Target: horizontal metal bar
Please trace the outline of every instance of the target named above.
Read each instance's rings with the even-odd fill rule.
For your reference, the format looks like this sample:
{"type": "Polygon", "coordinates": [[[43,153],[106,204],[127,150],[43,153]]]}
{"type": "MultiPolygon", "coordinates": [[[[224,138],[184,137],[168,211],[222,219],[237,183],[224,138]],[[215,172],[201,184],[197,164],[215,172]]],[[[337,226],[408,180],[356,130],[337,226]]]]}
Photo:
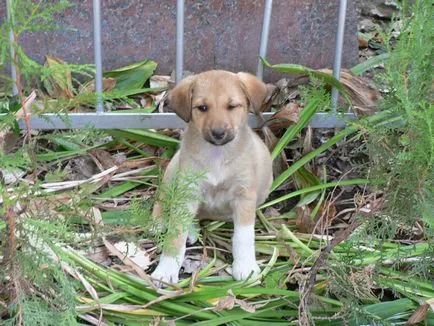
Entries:
{"type": "MultiPolygon", "coordinates": [[[[181,128],[185,127],[185,122],[178,117],[175,113],[156,113],[154,114],[146,113],[72,113],[67,115],[51,114],[45,114],[38,116],[30,116],[30,125],[32,129],[46,130],[61,129],[80,129],[92,127],[98,129],[122,129],[129,128],[150,129],[181,128]]],[[[313,116],[310,123],[313,128],[329,128],[344,127],[348,120],[355,120],[356,116],[352,113],[335,114],[329,113],[318,113],[313,116]]],[[[257,128],[261,126],[260,120],[252,114],[249,114],[249,125],[253,128],[257,128]]],[[[19,129],[25,129],[26,127],[23,120],[18,120],[19,129]]],[[[273,114],[271,111],[263,114],[264,119],[269,119],[273,114]]],[[[0,114],[0,117],[5,114],[0,114]]]]}

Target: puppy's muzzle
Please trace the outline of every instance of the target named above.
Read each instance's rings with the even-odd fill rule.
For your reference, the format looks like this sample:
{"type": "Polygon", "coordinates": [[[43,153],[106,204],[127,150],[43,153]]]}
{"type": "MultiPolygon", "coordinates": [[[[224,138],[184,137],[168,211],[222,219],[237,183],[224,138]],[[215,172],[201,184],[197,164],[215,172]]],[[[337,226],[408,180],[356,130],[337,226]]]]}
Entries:
{"type": "Polygon", "coordinates": [[[221,146],[224,145],[234,139],[234,134],[233,130],[222,128],[218,127],[220,128],[215,128],[210,130],[205,136],[205,140],[206,140],[212,144],[217,146],[221,146]]]}

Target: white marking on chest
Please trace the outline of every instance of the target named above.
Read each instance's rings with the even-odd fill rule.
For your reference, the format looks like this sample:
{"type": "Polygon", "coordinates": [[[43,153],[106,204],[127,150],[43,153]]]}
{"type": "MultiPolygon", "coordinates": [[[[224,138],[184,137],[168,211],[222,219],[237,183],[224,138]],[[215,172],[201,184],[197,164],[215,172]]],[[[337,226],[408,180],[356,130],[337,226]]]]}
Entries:
{"type": "Polygon", "coordinates": [[[203,154],[208,156],[204,158],[206,163],[205,169],[209,172],[207,172],[207,182],[212,186],[216,186],[221,183],[224,177],[223,172],[224,172],[225,156],[222,148],[217,146],[213,146],[208,153],[203,154]]]}

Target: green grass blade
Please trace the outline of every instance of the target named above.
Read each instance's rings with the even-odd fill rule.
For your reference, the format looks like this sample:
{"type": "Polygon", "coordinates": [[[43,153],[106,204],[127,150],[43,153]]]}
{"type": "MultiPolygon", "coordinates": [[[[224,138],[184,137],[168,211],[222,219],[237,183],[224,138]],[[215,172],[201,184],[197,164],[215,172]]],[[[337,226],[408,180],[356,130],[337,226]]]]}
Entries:
{"type": "Polygon", "coordinates": [[[258,209],[262,209],[276,204],[288,199],[301,195],[308,193],[314,192],[328,188],[332,187],[343,186],[372,183],[372,181],[365,179],[351,179],[347,180],[342,180],[321,184],[306,188],[301,189],[287,194],[271,201],[265,203],[258,207],[258,209]]]}
{"type": "MultiPolygon", "coordinates": [[[[339,141],[345,137],[357,131],[358,130],[357,126],[353,125],[343,130],[330,139],[319,147],[313,151],[307,154],[294,163],[286,170],[274,180],[271,187],[271,191],[274,191],[276,189],[296,171],[321,153],[325,151],[334,145],[339,141]]],[[[373,116],[366,118],[365,121],[376,122],[383,119],[389,115],[389,112],[385,111],[373,116]]]]}
{"type": "MultiPolygon", "coordinates": [[[[115,89],[111,91],[104,93],[104,99],[107,100],[114,100],[124,98],[135,95],[139,94],[150,93],[159,93],[167,89],[165,88],[128,88],[126,89],[115,89]]],[[[129,113],[131,113],[135,112],[132,110],[125,111],[129,113]]]]}
{"type": "Polygon", "coordinates": [[[269,311],[285,305],[288,303],[283,300],[279,300],[279,301],[271,303],[270,306],[263,309],[252,312],[241,311],[237,310],[233,310],[229,312],[226,312],[226,316],[219,317],[212,320],[205,321],[191,324],[197,326],[216,326],[236,321],[255,316],[263,312],[269,311]]]}
{"type": "Polygon", "coordinates": [[[337,79],[331,75],[327,73],[315,70],[301,65],[293,64],[275,64],[273,65],[268,62],[265,58],[261,58],[263,65],[271,69],[276,71],[283,72],[291,74],[300,74],[305,75],[312,76],[323,81],[328,84],[336,88],[345,98],[350,104],[351,102],[346,92],[342,83],[337,79]]]}
{"type": "Polygon", "coordinates": [[[178,147],[179,141],[171,137],[164,135],[160,133],[149,130],[135,129],[116,130],[107,130],[106,132],[115,138],[120,139],[130,139],[146,144],[161,147],[178,147]]]}
{"type": "Polygon", "coordinates": [[[319,99],[315,98],[314,99],[307,104],[307,105],[301,112],[299,121],[294,125],[291,126],[287,129],[274,148],[271,154],[273,161],[281,153],[288,144],[288,143],[292,141],[295,136],[299,134],[301,130],[307,126],[310,120],[316,111],[320,103],[321,103],[319,99]]]}
{"type": "Polygon", "coordinates": [[[36,155],[36,158],[38,162],[47,162],[55,160],[61,160],[84,154],[93,149],[94,149],[106,146],[110,146],[116,142],[107,142],[107,143],[95,145],[95,146],[86,147],[76,150],[72,150],[53,152],[55,151],[45,153],[41,153],[36,155]]]}
{"type": "Polygon", "coordinates": [[[111,199],[123,194],[128,191],[133,189],[141,185],[141,183],[133,182],[125,182],[121,184],[110,188],[106,191],[102,193],[97,195],[98,199],[103,200],[111,199]]]}
{"type": "Polygon", "coordinates": [[[350,69],[351,72],[355,75],[359,75],[366,71],[383,62],[390,58],[390,54],[388,53],[384,53],[379,55],[378,55],[371,58],[357,65],[350,69]]]}
{"type": "MultiPolygon", "coordinates": [[[[59,248],[62,252],[66,256],[76,263],[82,266],[85,270],[101,279],[106,280],[113,286],[117,287],[122,291],[130,294],[147,302],[155,300],[159,295],[152,290],[143,286],[144,280],[136,284],[132,281],[132,277],[127,274],[105,268],[79,255],[71,249],[67,250],[62,248],[59,248]]],[[[166,300],[157,303],[151,307],[155,310],[167,313],[170,312],[174,315],[186,314],[194,316],[199,319],[212,319],[216,316],[212,313],[198,310],[197,308],[189,304],[185,303],[181,305],[166,300]]]]}

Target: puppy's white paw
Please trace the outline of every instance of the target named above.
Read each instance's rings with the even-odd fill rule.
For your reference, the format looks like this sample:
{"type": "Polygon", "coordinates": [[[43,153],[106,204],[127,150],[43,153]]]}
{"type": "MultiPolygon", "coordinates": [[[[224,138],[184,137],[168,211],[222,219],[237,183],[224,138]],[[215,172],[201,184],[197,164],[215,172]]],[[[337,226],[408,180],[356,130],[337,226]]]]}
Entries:
{"type": "Polygon", "coordinates": [[[162,255],[160,259],[160,263],[155,270],[151,275],[155,283],[158,287],[162,287],[165,283],[176,284],[179,280],[179,272],[182,262],[178,257],[174,257],[162,255]]]}
{"type": "Polygon", "coordinates": [[[232,275],[235,280],[246,280],[249,276],[252,277],[256,276],[260,273],[260,269],[256,261],[255,261],[238,260],[233,262],[232,269],[232,275]]]}

